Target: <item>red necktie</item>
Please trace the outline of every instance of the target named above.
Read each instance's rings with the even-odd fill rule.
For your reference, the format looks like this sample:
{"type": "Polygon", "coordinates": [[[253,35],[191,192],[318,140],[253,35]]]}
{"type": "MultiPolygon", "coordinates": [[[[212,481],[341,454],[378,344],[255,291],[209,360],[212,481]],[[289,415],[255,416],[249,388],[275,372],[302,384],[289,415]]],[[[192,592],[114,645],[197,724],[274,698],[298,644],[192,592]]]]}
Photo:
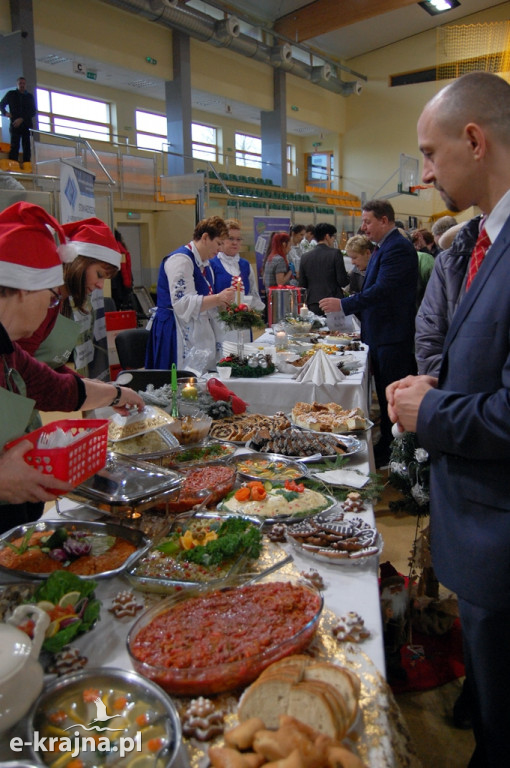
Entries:
{"type": "Polygon", "coordinates": [[[484,227],[480,232],[470,258],[468,270],[468,275],[466,283],[466,290],[468,290],[485,256],[487,251],[491,244],[491,241],[484,227]]]}

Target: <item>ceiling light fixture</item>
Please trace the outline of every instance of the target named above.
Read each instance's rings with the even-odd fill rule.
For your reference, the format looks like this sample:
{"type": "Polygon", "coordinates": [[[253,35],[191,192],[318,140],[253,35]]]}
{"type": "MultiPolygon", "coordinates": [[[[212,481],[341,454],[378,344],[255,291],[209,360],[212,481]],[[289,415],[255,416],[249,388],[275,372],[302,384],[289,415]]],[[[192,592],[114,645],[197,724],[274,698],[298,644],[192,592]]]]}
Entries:
{"type": "Polygon", "coordinates": [[[418,3],[425,11],[431,15],[437,15],[451,10],[460,6],[459,0],[424,0],[418,3]]]}

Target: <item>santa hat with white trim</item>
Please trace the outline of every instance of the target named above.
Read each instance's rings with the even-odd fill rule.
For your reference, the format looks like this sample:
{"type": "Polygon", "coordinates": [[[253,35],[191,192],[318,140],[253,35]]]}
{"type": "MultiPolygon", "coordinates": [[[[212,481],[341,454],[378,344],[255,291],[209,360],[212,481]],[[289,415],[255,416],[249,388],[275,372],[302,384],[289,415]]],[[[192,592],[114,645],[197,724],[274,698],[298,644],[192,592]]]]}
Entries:
{"type": "Polygon", "coordinates": [[[114,235],[106,224],[98,218],[93,217],[87,219],[66,223],[62,227],[68,239],[68,246],[74,250],[76,256],[80,255],[92,259],[110,264],[118,269],[121,262],[121,253],[114,235]]]}
{"type": "Polygon", "coordinates": [[[12,205],[0,212],[0,286],[24,290],[37,290],[51,288],[64,284],[62,261],[69,261],[65,234],[59,222],[43,208],[37,205],[23,201],[12,205]],[[54,232],[61,244],[57,247],[54,232]]]}

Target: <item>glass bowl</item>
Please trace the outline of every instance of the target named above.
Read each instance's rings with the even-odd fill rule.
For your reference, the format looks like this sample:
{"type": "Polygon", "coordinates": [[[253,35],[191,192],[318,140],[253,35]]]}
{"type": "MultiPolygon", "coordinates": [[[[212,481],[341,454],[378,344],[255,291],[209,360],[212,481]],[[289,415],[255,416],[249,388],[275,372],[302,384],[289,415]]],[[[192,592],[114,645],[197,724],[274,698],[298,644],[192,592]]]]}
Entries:
{"type": "Polygon", "coordinates": [[[167,425],[166,429],[178,440],[181,445],[197,445],[204,441],[208,434],[213,419],[205,414],[200,413],[196,415],[185,415],[176,419],[171,423],[167,425]]]}
{"type": "Polygon", "coordinates": [[[317,629],[323,607],[323,597],[313,586],[299,579],[274,575],[258,583],[241,583],[235,580],[223,587],[184,590],[154,606],[140,616],[131,629],[127,641],[129,655],[135,669],[170,693],[185,696],[207,696],[236,689],[252,683],[265,668],[278,659],[303,651],[311,641],[317,629]]]}
{"type": "Polygon", "coordinates": [[[224,498],[233,488],[236,477],[236,468],[230,465],[224,465],[216,463],[191,468],[185,472],[181,470],[185,476],[180,489],[179,494],[165,501],[169,512],[173,514],[179,514],[188,511],[198,504],[203,504],[208,507],[212,507],[224,498]]]}
{"type": "Polygon", "coordinates": [[[280,455],[271,453],[267,454],[249,453],[241,453],[233,456],[227,461],[231,464],[236,467],[238,474],[244,479],[266,481],[264,480],[282,482],[288,479],[295,480],[308,475],[308,471],[305,465],[294,459],[285,458],[280,455]]]}
{"type": "Polygon", "coordinates": [[[60,762],[63,752],[58,750],[60,738],[70,740],[74,748],[93,738],[99,748],[91,750],[89,746],[77,756],[84,768],[109,766],[114,752],[116,767],[126,768],[135,760],[145,759],[154,768],[169,768],[178,760],[182,738],[179,717],[172,701],[158,686],[135,672],[112,668],[97,668],[67,675],[50,683],[35,703],[27,720],[28,743],[32,744],[34,731],[43,736],[55,737],[52,749],[38,750],[32,748],[32,756],[41,765],[54,765],[60,762]],[[107,719],[103,721],[101,710],[106,710],[107,719]],[[108,740],[109,749],[105,749],[104,738],[108,740]],[[100,699],[101,709],[95,702],[100,699]]]}
{"type": "Polygon", "coordinates": [[[189,447],[183,446],[169,453],[158,462],[161,466],[171,468],[175,470],[182,471],[194,466],[210,463],[216,463],[230,458],[238,448],[234,445],[218,441],[210,440],[200,446],[189,447]]]}
{"type": "Polygon", "coordinates": [[[206,386],[207,382],[205,380],[194,377],[180,377],[177,379],[178,391],[178,397],[181,402],[197,405],[198,395],[206,391],[206,386]]]}

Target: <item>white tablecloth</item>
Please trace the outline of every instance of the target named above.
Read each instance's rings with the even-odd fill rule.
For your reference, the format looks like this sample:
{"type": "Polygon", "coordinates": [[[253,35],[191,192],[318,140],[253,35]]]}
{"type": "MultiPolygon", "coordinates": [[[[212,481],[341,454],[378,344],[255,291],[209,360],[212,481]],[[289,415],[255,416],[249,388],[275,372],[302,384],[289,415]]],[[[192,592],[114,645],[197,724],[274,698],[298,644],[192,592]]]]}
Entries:
{"type": "MultiPolygon", "coordinates": [[[[248,403],[250,412],[271,415],[279,411],[289,412],[297,401],[310,402],[316,401],[321,403],[335,402],[348,409],[359,407],[368,414],[371,394],[370,387],[371,378],[368,366],[368,349],[365,344],[363,351],[347,353],[361,363],[360,368],[337,384],[316,384],[310,381],[298,382],[293,379],[291,374],[277,373],[257,378],[242,378],[232,377],[224,383],[237,395],[248,403]]],[[[260,337],[254,343],[261,347],[274,346],[274,338],[272,332],[268,331],[260,337]]],[[[340,354],[332,358],[337,362],[341,359],[340,354]]]]}

